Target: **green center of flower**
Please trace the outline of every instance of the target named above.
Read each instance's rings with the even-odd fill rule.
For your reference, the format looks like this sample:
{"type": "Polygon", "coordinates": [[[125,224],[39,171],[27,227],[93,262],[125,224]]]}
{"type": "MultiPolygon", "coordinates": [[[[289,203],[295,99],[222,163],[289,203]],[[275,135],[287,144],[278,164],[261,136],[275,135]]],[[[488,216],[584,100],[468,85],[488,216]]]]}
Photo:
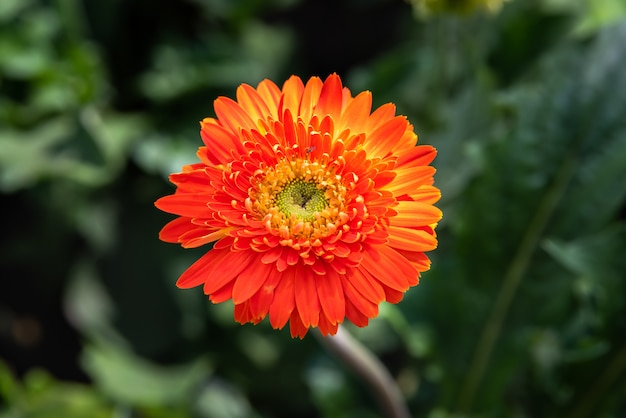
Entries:
{"type": "Polygon", "coordinates": [[[281,212],[288,217],[295,215],[296,218],[303,221],[311,221],[315,220],[315,214],[322,211],[328,207],[328,202],[324,195],[324,190],[318,188],[316,182],[307,182],[300,180],[295,180],[285,186],[276,196],[276,204],[281,212]]]}

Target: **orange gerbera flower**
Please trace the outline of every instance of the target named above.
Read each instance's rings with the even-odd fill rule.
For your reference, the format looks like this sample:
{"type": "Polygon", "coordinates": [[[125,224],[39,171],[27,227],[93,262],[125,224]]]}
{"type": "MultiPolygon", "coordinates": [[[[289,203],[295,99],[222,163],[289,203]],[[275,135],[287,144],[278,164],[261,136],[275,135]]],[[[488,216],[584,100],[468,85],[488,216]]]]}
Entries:
{"type": "Polygon", "coordinates": [[[429,165],[437,153],[432,146],[416,146],[417,138],[412,126],[404,116],[395,116],[395,106],[387,103],[371,113],[371,93],[366,91],[354,97],[335,73],[323,81],[314,76],[305,84],[295,75],[285,82],[282,90],[269,80],[262,81],[256,89],[243,83],[237,90],[237,102],[221,96],[214,103],[216,118],[206,118],[201,123],[201,136],[205,145],[198,149],[199,163],[184,166],[182,172],[170,175],[170,181],[177,186],[176,193],[157,200],[156,207],[179,216],[161,230],[160,239],[189,248],[214,242],[213,247],[182,274],[177,283],[181,289],[202,285],[211,302],[218,303],[233,299],[235,321],[258,323],[268,315],[271,325],[278,329],[290,322],[291,335],[302,338],[310,327],[318,327],[324,335],[336,333],[338,325],[346,318],[358,326],[364,326],[376,315],[381,301],[397,303],[409,287],[417,285],[420,273],[430,268],[430,261],[424,253],[437,247],[434,227],[443,215],[433,204],[440,198],[440,191],[432,185],[435,169],[429,165]]]}

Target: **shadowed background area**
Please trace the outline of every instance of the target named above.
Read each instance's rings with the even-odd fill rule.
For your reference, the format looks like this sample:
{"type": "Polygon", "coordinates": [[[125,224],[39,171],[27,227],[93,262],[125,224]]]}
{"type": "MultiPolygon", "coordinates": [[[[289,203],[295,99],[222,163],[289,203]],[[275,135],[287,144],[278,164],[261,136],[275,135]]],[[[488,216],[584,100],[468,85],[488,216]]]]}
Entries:
{"type": "Polygon", "coordinates": [[[158,241],[158,231],[171,217],[155,209],[152,202],[174,190],[166,176],[194,160],[200,141],[198,120],[213,115],[213,100],[220,95],[234,97],[237,85],[271,79],[279,85],[293,73],[306,78],[336,72],[353,92],[372,90],[375,107],[390,101],[414,124],[421,142],[438,148],[436,185],[441,188],[444,217],[437,229],[440,247],[430,254],[434,264],[398,306],[383,304],[380,316],[363,329],[346,326],[386,364],[404,393],[413,416],[439,418],[483,416],[610,418],[626,415],[626,184],[626,5],[620,0],[509,0],[499,11],[468,7],[485,1],[311,0],[208,0],[160,1],[1,0],[0,5],[0,183],[1,229],[0,274],[5,285],[0,294],[0,417],[378,417],[378,408],[368,390],[309,334],[303,341],[290,339],[289,330],[275,331],[267,324],[240,326],[233,321],[232,304],[212,305],[199,289],[183,291],[174,287],[178,275],[209,248],[188,250],[158,241]]]}

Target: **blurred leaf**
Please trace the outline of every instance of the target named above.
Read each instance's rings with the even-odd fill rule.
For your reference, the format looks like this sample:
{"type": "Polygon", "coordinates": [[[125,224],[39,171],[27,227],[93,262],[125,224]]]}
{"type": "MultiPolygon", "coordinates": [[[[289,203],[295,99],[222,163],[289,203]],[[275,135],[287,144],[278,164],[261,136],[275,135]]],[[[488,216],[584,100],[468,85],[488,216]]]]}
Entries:
{"type": "Polygon", "coordinates": [[[573,31],[574,35],[580,37],[587,37],[592,35],[604,27],[616,23],[626,16],[626,4],[621,0],[542,0],[541,5],[544,10],[553,12],[570,14],[576,16],[577,21],[573,31]]]}
{"type": "Polygon", "coordinates": [[[112,169],[119,169],[124,164],[132,145],[141,138],[145,137],[147,128],[145,119],[142,116],[128,113],[122,114],[111,112],[103,112],[93,107],[86,107],[81,114],[81,121],[84,127],[90,134],[97,146],[105,162],[110,165],[112,169]]]}
{"type": "Polygon", "coordinates": [[[247,330],[243,330],[238,336],[240,348],[259,368],[266,369],[275,365],[280,358],[281,349],[276,343],[276,342],[256,330],[249,329],[247,330]]]}
{"type": "Polygon", "coordinates": [[[94,380],[99,389],[116,401],[128,404],[145,406],[183,404],[194,396],[200,383],[211,375],[211,368],[203,358],[189,364],[173,366],[158,366],[136,356],[124,349],[112,346],[91,346],[85,347],[82,360],[85,369],[94,380]]]}
{"type": "Polygon", "coordinates": [[[91,108],[86,108],[82,114],[82,126],[90,135],[80,131],[81,126],[77,126],[70,117],[59,117],[46,122],[29,131],[6,129],[0,132],[0,147],[3,151],[0,155],[0,190],[11,191],[30,186],[43,178],[62,178],[93,186],[108,183],[121,167],[131,144],[142,132],[142,122],[133,116],[109,115],[102,114],[91,108]]]}
{"type": "Polygon", "coordinates": [[[207,39],[204,45],[194,48],[177,45],[164,45],[158,50],[154,59],[154,69],[146,74],[141,81],[141,89],[145,95],[156,102],[169,101],[208,87],[234,87],[243,82],[255,85],[263,79],[276,74],[289,55],[292,44],[290,33],[284,29],[255,22],[245,26],[239,38],[226,38],[222,35],[207,39]]]}
{"type": "Polygon", "coordinates": [[[591,236],[581,236],[569,242],[553,239],[545,240],[544,249],[562,265],[574,274],[581,276],[593,282],[613,277],[620,272],[619,267],[613,262],[618,259],[624,247],[623,243],[626,238],[626,227],[612,224],[610,228],[591,236]]]}
{"type": "Polygon", "coordinates": [[[98,278],[94,265],[87,260],[79,260],[74,267],[71,280],[68,284],[65,296],[65,311],[69,321],[87,337],[94,341],[105,343],[115,343],[122,346],[126,343],[112,326],[112,321],[115,314],[115,310],[113,302],[98,278]]]}
{"type": "Polygon", "coordinates": [[[203,387],[194,408],[195,412],[199,417],[214,418],[251,418],[255,416],[246,398],[233,386],[221,380],[213,379],[210,383],[203,387]]]}
{"type": "Polygon", "coordinates": [[[8,403],[11,399],[15,399],[17,395],[20,388],[7,364],[0,358],[0,398],[5,402],[3,403],[8,403]]]}
{"type": "Polygon", "coordinates": [[[135,145],[133,154],[135,161],[145,170],[150,173],[158,173],[164,178],[168,177],[170,173],[179,172],[183,166],[189,164],[202,142],[199,140],[195,144],[184,138],[167,138],[156,135],[144,137],[135,145]]]}
{"type": "Polygon", "coordinates": [[[0,155],[0,188],[5,191],[10,191],[30,185],[42,175],[55,168],[55,163],[59,166],[70,163],[63,158],[56,161],[50,159],[48,155],[51,149],[55,147],[65,139],[72,131],[72,126],[68,118],[59,118],[46,123],[30,133],[24,133],[17,131],[5,129],[0,132],[0,147],[3,151],[0,155]]]}
{"type": "Polygon", "coordinates": [[[7,22],[19,14],[21,10],[30,6],[33,0],[6,0],[0,3],[0,22],[7,22]]]}
{"type": "Polygon", "coordinates": [[[469,14],[477,10],[482,10],[494,13],[498,12],[507,0],[411,0],[411,3],[418,15],[425,18],[438,13],[457,13],[462,15],[469,14]]]}
{"type": "MultiPolygon", "coordinates": [[[[52,65],[54,52],[50,43],[51,37],[55,35],[59,28],[58,16],[52,11],[44,8],[35,8],[26,12],[26,10],[12,9],[9,13],[16,13],[15,20],[0,30],[0,46],[0,71],[10,77],[20,79],[27,79],[43,73],[48,66],[52,65]]],[[[4,4],[11,5],[10,1],[4,4]]]]}
{"type": "MultiPolygon", "coordinates": [[[[114,409],[97,393],[89,386],[73,383],[62,382],[56,380],[43,370],[33,369],[24,376],[23,386],[18,389],[11,390],[11,396],[6,398],[7,406],[5,410],[0,410],[0,418],[20,418],[24,417],[35,418],[80,418],[84,417],[105,418],[111,417],[114,409]]],[[[1,370],[2,375],[6,375],[6,370],[1,370]]]]}
{"type": "Polygon", "coordinates": [[[585,36],[593,33],[605,26],[613,24],[626,17],[626,3],[622,0],[587,0],[587,10],[582,16],[575,30],[575,34],[585,36]]]}
{"type": "MultiPolygon", "coordinates": [[[[515,117],[507,120],[508,131],[499,125],[501,139],[487,148],[483,172],[469,188],[458,218],[452,221],[461,239],[463,271],[468,271],[473,287],[498,288],[501,276],[509,279],[510,263],[519,262],[519,245],[533,244],[533,254],[523,265],[522,283],[500,346],[508,351],[495,350],[487,379],[480,392],[481,406],[486,408],[505,394],[512,375],[519,375],[522,365],[513,363],[516,357],[520,363],[528,349],[520,343],[515,324],[529,323],[552,324],[562,330],[559,343],[564,353],[582,346],[590,347],[580,358],[588,361],[600,359],[606,344],[603,323],[624,305],[612,295],[624,293],[623,283],[616,282],[624,263],[615,262],[623,248],[623,225],[618,219],[626,199],[626,191],[621,174],[626,163],[624,149],[626,142],[626,99],[619,93],[626,90],[626,74],[622,71],[626,54],[626,25],[603,29],[593,42],[585,46],[571,43],[547,57],[529,80],[509,91],[515,117]],[[584,277],[594,290],[583,296],[572,292],[571,272],[559,268],[534,248],[548,237],[546,247],[552,256],[569,270],[584,277]],[[529,230],[536,235],[536,240],[528,242],[529,230]]],[[[552,375],[556,385],[568,386],[571,394],[586,387],[584,380],[576,382],[552,375]]],[[[560,391],[550,394],[555,409],[563,402],[560,391]]],[[[471,306],[466,298],[454,302],[471,306]]]]}

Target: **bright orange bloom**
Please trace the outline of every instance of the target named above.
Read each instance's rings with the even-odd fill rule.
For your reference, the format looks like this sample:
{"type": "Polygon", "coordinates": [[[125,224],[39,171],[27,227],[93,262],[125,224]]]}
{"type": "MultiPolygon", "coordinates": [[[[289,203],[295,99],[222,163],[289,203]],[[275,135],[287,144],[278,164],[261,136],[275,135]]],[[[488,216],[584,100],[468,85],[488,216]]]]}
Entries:
{"type": "Polygon", "coordinates": [[[398,303],[407,289],[418,284],[420,273],[429,269],[430,261],[424,253],[437,247],[434,227],[443,215],[433,204],[440,198],[440,191],[433,186],[434,169],[430,164],[437,152],[432,146],[416,146],[417,138],[412,126],[404,116],[395,116],[395,105],[386,104],[371,112],[372,94],[366,91],[353,97],[335,73],[323,81],[314,76],[305,84],[295,75],[286,81],[282,90],[269,80],[262,81],[256,89],[243,83],[237,90],[237,102],[221,96],[214,103],[216,118],[206,118],[201,123],[201,136],[205,145],[198,149],[199,163],[184,166],[182,172],[170,175],[170,181],[177,186],[176,193],[157,200],[156,207],[179,216],[161,230],[160,239],[190,248],[214,242],[213,247],[182,274],[177,283],[181,289],[202,285],[211,302],[218,303],[233,299],[235,321],[258,323],[268,315],[271,325],[279,330],[290,320],[291,335],[302,338],[310,327],[318,327],[324,335],[336,333],[338,325],[346,318],[358,326],[366,326],[369,318],[377,317],[380,302],[398,303]]]}

